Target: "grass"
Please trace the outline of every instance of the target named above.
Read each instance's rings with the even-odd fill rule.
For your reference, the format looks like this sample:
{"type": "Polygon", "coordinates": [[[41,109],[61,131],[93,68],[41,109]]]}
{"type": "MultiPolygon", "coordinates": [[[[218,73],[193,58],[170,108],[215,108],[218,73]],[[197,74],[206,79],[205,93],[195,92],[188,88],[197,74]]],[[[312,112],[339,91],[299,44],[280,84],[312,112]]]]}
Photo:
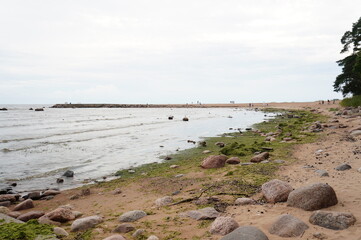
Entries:
{"type": "Polygon", "coordinates": [[[47,236],[52,235],[54,236],[53,230],[53,226],[52,226],[45,224],[41,224],[36,220],[31,220],[25,223],[5,223],[0,225],[0,240],[33,240],[39,235],[47,236]]]}
{"type": "Polygon", "coordinates": [[[356,107],[361,106],[361,95],[358,95],[348,98],[343,99],[340,103],[341,106],[346,107],[356,107]]]}

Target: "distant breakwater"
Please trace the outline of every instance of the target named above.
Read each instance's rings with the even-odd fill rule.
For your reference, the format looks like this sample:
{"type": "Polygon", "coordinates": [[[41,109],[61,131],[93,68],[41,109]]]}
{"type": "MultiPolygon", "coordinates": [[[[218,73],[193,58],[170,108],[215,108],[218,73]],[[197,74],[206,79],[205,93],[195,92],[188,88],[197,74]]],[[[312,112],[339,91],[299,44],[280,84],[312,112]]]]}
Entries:
{"type": "Polygon", "coordinates": [[[50,108],[213,108],[222,107],[226,108],[237,107],[246,107],[246,104],[56,104],[50,108]]]}

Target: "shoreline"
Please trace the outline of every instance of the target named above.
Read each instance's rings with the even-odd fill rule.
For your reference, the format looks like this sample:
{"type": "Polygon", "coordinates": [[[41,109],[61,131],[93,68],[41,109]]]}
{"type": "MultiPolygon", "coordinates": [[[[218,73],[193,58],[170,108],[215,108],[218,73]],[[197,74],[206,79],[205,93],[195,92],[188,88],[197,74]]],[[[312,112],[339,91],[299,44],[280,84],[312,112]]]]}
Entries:
{"type": "MultiPolygon", "coordinates": [[[[37,202],[35,210],[53,210],[61,204],[69,203],[77,210],[83,212],[85,216],[99,214],[104,217],[105,222],[91,230],[92,234],[89,239],[102,239],[112,235],[111,230],[120,224],[117,220],[118,216],[127,211],[137,209],[145,210],[149,214],[145,218],[132,223],[137,229],[142,228],[146,230],[148,236],[152,234],[156,235],[161,239],[220,239],[221,235],[212,235],[208,233],[212,221],[207,220],[199,221],[188,219],[179,219],[179,213],[210,205],[195,205],[191,203],[187,203],[166,207],[158,207],[154,205],[154,201],[178,188],[182,188],[181,192],[173,196],[177,201],[186,199],[199,194],[199,188],[205,188],[200,180],[212,182],[224,180],[239,176],[239,169],[229,166],[223,169],[214,169],[193,171],[190,163],[186,162],[179,167],[172,170],[169,167],[173,163],[171,159],[165,169],[169,169],[169,176],[161,176],[154,174],[159,170],[155,167],[148,176],[141,175],[143,171],[139,171],[139,177],[130,172],[128,177],[111,182],[65,191],[58,195],[53,200],[37,202]],[[78,199],[69,200],[69,198],[87,188],[90,188],[91,195],[80,195],[78,199]],[[115,194],[113,191],[120,187],[121,193],[115,194]],[[178,178],[173,177],[182,173],[186,175],[178,178]]],[[[315,142],[296,145],[282,154],[288,161],[280,166],[274,177],[288,182],[295,188],[316,182],[326,182],[334,187],[340,203],[326,210],[353,212],[357,220],[356,224],[348,229],[340,231],[331,230],[310,224],[308,220],[311,213],[300,209],[287,207],[286,203],[269,204],[261,203],[255,205],[241,206],[227,205],[226,210],[221,216],[231,216],[241,225],[252,225],[258,227],[272,240],[284,239],[268,232],[271,223],[280,215],[284,213],[289,213],[299,218],[310,227],[300,239],[316,239],[317,232],[329,239],[353,239],[361,234],[359,219],[361,219],[361,213],[358,209],[361,182],[358,180],[357,163],[358,156],[353,154],[351,150],[356,151],[357,142],[350,142],[347,137],[349,130],[361,125],[360,117],[352,118],[347,116],[335,116],[328,106],[315,110],[312,105],[304,105],[300,108],[305,108],[331,117],[330,121],[324,121],[325,128],[320,139],[315,142]],[[346,160],[352,165],[353,169],[343,172],[335,172],[334,167],[346,160]],[[320,177],[313,172],[317,169],[325,169],[330,173],[330,177],[320,177]],[[314,153],[322,149],[323,153],[318,155],[314,153]],[[314,166],[311,168],[304,168],[304,166],[314,166]]],[[[229,195],[217,195],[213,191],[211,195],[227,203],[234,201],[235,196],[229,195]]],[[[121,233],[128,239],[137,239],[132,237],[130,233],[121,233]]],[[[251,197],[257,200],[262,198],[259,193],[251,197]]],[[[190,153],[186,159],[190,159],[194,153],[190,153]]],[[[70,229],[66,225],[62,225],[66,230],[70,229]]],[[[278,156],[273,151],[271,155],[278,156]]],[[[293,106],[294,109],[300,106],[293,106]]]]}

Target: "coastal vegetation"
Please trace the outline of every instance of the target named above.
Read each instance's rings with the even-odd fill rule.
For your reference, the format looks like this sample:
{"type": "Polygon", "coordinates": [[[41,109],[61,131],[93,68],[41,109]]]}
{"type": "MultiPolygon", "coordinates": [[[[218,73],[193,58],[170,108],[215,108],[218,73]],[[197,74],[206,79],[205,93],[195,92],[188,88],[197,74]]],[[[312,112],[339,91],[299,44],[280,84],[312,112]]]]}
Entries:
{"type": "Polygon", "coordinates": [[[348,98],[343,99],[340,103],[341,106],[346,107],[356,107],[361,106],[361,95],[358,95],[348,98]]]}

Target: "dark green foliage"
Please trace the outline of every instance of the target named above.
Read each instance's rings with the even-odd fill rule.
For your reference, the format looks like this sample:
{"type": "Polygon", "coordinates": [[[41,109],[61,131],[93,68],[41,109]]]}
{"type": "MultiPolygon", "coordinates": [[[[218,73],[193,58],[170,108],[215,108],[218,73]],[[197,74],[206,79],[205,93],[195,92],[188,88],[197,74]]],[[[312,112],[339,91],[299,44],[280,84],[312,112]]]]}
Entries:
{"type": "Polygon", "coordinates": [[[38,235],[52,235],[53,233],[53,227],[49,225],[44,224],[40,224],[37,220],[31,220],[25,223],[7,223],[0,225],[0,240],[31,240],[35,239],[38,235]]]}
{"type": "Polygon", "coordinates": [[[361,95],[356,95],[358,96],[354,96],[350,98],[346,98],[341,101],[340,105],[346,107],[356,107],[361,106],[361,95]]]}
{"type": "Polygon", "coordinates": [[[334,91],[338,92],[342,92],[343,96],[350,94],[355,95],[361,95],[361,54],[360,50],[361,34],[361,17],[357,22],[353,24],[352,30],[345,32],[340,42],[344,45],[341,53],[349,52],[351,47],[352,49],[351,54],[343,59],[337,61],[338,65],[342,67],[342,73],[336,77],[334,84],[334,91]]]}

